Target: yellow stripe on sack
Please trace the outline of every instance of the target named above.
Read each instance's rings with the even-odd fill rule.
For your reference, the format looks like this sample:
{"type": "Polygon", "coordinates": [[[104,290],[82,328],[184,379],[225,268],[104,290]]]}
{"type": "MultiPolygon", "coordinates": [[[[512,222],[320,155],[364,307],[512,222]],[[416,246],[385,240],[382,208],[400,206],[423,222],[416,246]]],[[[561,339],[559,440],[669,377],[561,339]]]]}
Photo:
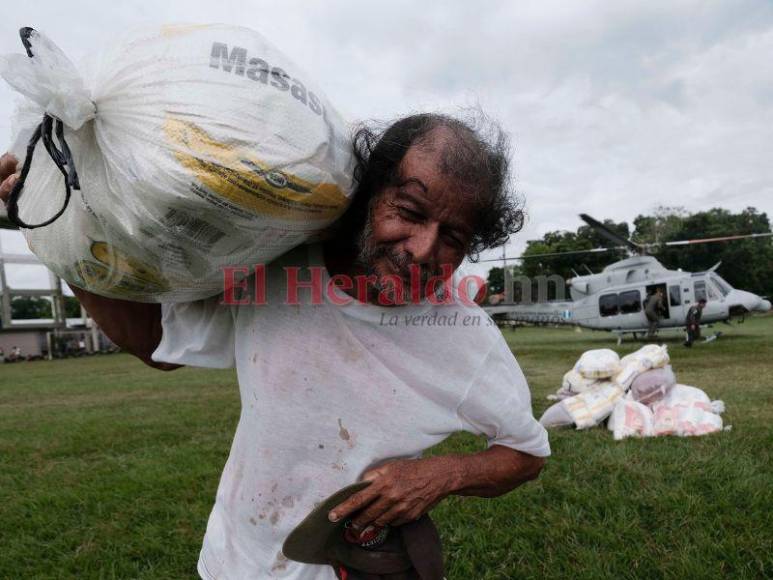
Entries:
{"type": "Polygon", "coordinates": [[[184,34],[194,31],[208,28],[213,25],[208,24],[180,24],[176,25],[162,25],[159,32],[162,37],[167,38],[184,34]]]}
{"type": "Polygon", "coordinates": [[[167,137],[175,146],[175,157],[186,168],[210,191],[234,204],[257,214],[288,220],[331,220],[339,217],[346,207],[348,199],[337,185],[330,183],[313,183],[283,171],[273,169],[246,150],[214,140],[207,132],[192,123],[169,117],[164,126],[167,137]]]}
{"type": "Polygon", "coordinates": [[[88,288],[99,289],[129,296],[138,293],[146,293],[150,294],[168,291],[169,285],[160,272],[137,259],[117,250],[104,241],[92,242],[90,249],[92,255],[96,261],[88,260],[79,260],[75,267],[77,272],[88,288]]]}

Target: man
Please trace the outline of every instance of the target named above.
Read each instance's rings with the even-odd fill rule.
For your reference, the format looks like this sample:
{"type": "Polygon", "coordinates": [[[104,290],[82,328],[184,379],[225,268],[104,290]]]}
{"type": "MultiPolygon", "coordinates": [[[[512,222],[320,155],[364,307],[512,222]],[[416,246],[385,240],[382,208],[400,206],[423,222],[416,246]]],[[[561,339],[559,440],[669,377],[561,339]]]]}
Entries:
{"type": "Polygon", "coordinates": [[[701,298],[698,303],[691,306],[688,310],[686,317],[686,340],[684,344],[686,347],[690,348],[695,340],[700,339],[700,324],[702,316],[702,312],[707,302],[705,298],[701,298]]]}
{"type": "MultiPolygon", "coordinates": [[[[243,409],[207,529],[197,569],[203,578],[255,578],[334,579],[332,568],[289,562],[279,550],[286,536],[316,504],[341,487],[362,479],[373,482],[329,513],[331,521],[352,517],[352,528],[367,535],[375,528],[414,521],[449,494],[496,497],[537,476],[549,451],[546,431],[533,418],[527,382],[499,331],[476,305],[457,300],[438,305],[436,290],[453,288],[452,274],[466,256],[503,243],[522,225],[522,215],[509,192],[506,140],[499,131],[488,141],[463,122],[440,115],[426,114],[403,118],[380,135],[364,128],[355,135],[357,192],[333,239],[323,244],[299,247],[267,266],[264,305],[221,306],[218,299],[164,306],[107,299],[73,287],[79,300],[113,341],[151,366],[168,370],[182,364],[237,368],[243,409]],[[420,453],[460,429],[488,436],[488,449],[474,454],[423,458],[420,453]],[[303,284],[310,280],[327,289],[322,300],[303,284]],[[448,325],[432,324],[441,312],[448,325]],[[433,279],[445,280],[437,289],[428,285],[433,279]],[[401,287],[415,300],[405,303],[401,287]]],[[[248,302],[255,289],[250,287],[223,298],[228,302],[248,302]]],[[[13,177],[0,188],[5,196],[14,182],[13,177]]],[[[6,157],[5,176],[16,168],[6,157]]]]}
{"type": "Polygon", "coordinates": [[[654,292],[649,295],[645,301],[645,315],[648,321],[648,328],[647,339],[652,340],[656,338],[658,331],[660,319],[661,319],[664,313],[663,293],[661,288],[657,288],[654,292]]]}

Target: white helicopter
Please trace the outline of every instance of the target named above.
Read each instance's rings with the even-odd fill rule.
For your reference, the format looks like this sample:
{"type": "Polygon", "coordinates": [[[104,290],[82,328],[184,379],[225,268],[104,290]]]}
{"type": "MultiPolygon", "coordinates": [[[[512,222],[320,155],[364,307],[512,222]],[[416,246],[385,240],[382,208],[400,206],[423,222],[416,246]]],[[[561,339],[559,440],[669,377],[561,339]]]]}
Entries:
{"type": "MultiPolygon", "coordinates": [[[[770,311],[771,301],[750,292],[734,288],[716,272],[721,262],[706,271],[694,273],[667,269],[655,257],[645,254],[650,245],[638,244],[622,237],[588,215],[580,214],[582,219],[606,238],[620,245],[613,248],[597,248],[586,252],[602,252],[614,249],[626,249],[634,255],[606,266],[601,272],[578,275],[566,281],[572,299],[534,303],[527,299],[517,303],[492,300],[484,308],[489,314],[505,320],[553,324],[569,324],[590,329],[610,331],[618,335],[618,343],[625,334],[633,334],[634,339],[648,331],[648,325],[643,305],[645,297],[660,289],[664,297],[663,304],[665,308],[659,328],[684,328],[689,307],[702,299],[706,300],[701,319],[701,325],[725,321],[751,313],[770,311]]],[[[770,237],[773,232],[702,239],[665,242],[664,246],[682,246],[691,244],[719,242],[758,237],[770,237]]],[[[506,276],[506,295],[513,296],[513,287],[520,279],[506,276]]],[[[541,281],[545,284],[549,282],[563,283],[562,278],[555,276],[541,281]]],[[[532,281],[523,279],[530,287],[532,281]]]]}

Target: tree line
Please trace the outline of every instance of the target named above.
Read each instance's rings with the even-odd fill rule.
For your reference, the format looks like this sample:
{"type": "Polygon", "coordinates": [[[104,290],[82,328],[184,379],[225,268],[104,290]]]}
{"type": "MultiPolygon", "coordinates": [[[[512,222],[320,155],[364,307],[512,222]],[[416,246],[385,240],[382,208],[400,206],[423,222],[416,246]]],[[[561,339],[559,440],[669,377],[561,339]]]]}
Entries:
{"type": "MultiPolygon", "coordinates": [[[[53,312],[52,303],[50,299],[43,297],[30,297],[21,296],[11,299],[11,311],[13,320],[48,319],[53,318],[53,312]]],[[[78,318],[81,316],[79,300],[72,296],[64,296],[64,309],[66,318],[78,318]]]]}

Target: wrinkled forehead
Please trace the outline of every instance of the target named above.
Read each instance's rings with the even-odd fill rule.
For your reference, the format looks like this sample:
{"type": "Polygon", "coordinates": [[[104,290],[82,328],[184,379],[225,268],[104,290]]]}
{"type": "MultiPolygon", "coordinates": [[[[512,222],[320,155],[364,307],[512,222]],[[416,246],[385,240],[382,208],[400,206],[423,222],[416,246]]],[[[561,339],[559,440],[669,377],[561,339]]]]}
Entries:
{"type": "Polygon", "coordinates": [[[482,168],[477,167],[467,145],[449,130],[441,127],[431,131],[408,149],[400,162],[395,180],[397,185],[420,191],[429,202],[443,206],[450,206],[469,215],[472,220],[483,203],[484,193],[487,185],[482,177],[482,168]]]}

